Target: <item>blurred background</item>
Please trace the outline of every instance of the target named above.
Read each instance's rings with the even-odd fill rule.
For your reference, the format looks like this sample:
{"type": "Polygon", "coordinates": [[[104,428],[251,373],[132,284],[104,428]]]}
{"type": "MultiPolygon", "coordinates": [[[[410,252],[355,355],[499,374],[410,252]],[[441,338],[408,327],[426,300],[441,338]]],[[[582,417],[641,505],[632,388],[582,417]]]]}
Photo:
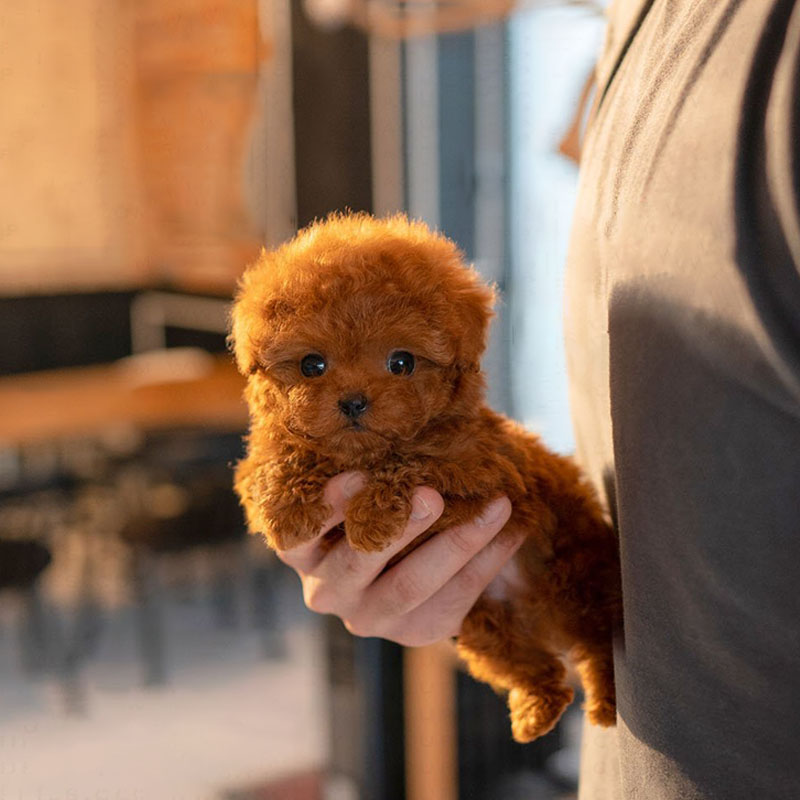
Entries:
{"type": "Polygon", "coordinates": [[[225,349],[228,304],[238,276],[260,247],[277,245],[314,218],[344,207],[381,214],[404,209],[453,237],[502,295],[487,360],[491,404],[542,433],[547,443],[565,453],[572,449],[561,339],[561,278],[574,194],[582,96],[603,32],[602,11],[589,2],[293,0],[0,0],[0,726],[0,798],[7,800],[547,800],[574,797],[581,721],[577,703],[552,734],[525,747],[512,743],[503,700],[462,673],[449,645],[407,650],[375,639],[354,640],[337,621],[304,611],[298,579],[272,558],[261,541],[246,536],[231,482],[247,422],[240,380],[225,349]]]}

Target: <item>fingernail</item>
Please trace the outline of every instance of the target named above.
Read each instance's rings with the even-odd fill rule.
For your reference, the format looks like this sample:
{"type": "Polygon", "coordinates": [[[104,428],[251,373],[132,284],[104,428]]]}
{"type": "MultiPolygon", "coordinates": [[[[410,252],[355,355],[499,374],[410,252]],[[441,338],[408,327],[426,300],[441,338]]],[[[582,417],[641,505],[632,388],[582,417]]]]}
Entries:
{"type": "Polygon", "coordinates": [[[488,526],[498,521],[505,511],[506,503],[505,498],[499,498],[491,503],[484,511],[483,513],[475,522],[480,526],[488,526]]]}
{"type": "Polygon", "coordinates": [[[346,499],[352,498],[364,485],[364,477],[360,474],[356,473],[347,479],[343,487],[343,493],[346,499]]]}
{"type": "Polygon", "coordinates": [[[430,508],[421,496],[416,495],[412,502],[412,510],[410,516],[412,520],[420,521],[430,516],[432,512],[430,508]]]}

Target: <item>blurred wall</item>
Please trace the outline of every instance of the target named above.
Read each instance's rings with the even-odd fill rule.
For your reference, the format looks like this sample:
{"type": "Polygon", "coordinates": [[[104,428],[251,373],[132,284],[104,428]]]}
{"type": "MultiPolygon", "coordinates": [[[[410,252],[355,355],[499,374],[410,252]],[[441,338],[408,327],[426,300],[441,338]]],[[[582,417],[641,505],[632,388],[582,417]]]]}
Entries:
{"type": "Polygon", "coordinates": [[[244,198],[244,162],[256,106],[259,62],[268,53],[259,36],[257,0],[137,0],[135,34],[136,91],[139,157],[146,204],[148,245],[151,268],[160,282],[177,282],[192,289],[233,283],[247,262],[256,256],[258,245],[254,223],[249,217],[244,198]]]}
{"type": "Polygon", "coordinates": [[[49,286],[135,283],[144,265],[143,243],[140,239],[142,202],[135,169],[132,44],[133,24],[131,5],[118,0],[33,0],[23,3],[5,2],[0,8],[0,94],[3,98],[3,119],[0,128],[0,290],[4,293],[49,286]]]}
{"type": "Polygon", "coordinates": [[[4,99],[0,134],[0,294],[82,288],[102,288],[156,283],[225,290],[258,249],[257,232],[243,201],[243,167],[255,106],[259,66],[268,52],[259,35],[257,0],[33,0],[23,3],[4,2],[0,8],[0,93],[4,99]]]}

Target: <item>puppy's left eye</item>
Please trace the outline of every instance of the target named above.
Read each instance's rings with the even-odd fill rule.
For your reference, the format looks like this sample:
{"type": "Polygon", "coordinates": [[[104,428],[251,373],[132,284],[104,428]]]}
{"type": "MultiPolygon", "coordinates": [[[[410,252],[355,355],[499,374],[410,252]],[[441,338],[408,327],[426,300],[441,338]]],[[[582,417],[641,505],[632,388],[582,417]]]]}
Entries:
{"type": "Polygon", "coordinates": [[[415,358],[410,352],[404,351],[394,351],[389,356],[387,362],[387,367],[388,371],[395,375],[411,375],[415,367],[415,358]]]}
{"type": "Polygon", "coordinates": [[[327,364],[325,358],[321,355],[317,353],[311,353],[303,357],[300,363],[300,368],[303,375],[307,377],[319,377],[327,370],[327,364]]]}

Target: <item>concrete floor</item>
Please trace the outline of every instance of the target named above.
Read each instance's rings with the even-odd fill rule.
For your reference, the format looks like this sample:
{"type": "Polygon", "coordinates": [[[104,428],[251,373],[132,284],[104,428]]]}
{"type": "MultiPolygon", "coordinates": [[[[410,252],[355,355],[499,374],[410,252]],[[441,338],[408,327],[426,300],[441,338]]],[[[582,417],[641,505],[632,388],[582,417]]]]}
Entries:
{"type": "Polygon", "coordinates": [[[326,760],[325,695],[321,641],[316,620],[294,609],[285,639],[286,658],[265,658],[263,633],[245,626],[219,627],[204,602],[165,603],[164,627],[167,670],[166,683],[156,687],[142,687],[132,615],[123,610],[105,620],[95,651],[78,674],[79,711],[65,712],[65,698],[76,692],[50,670],[35,680],[21,672],[14,605],[0,600],[0,799],[11,800],[211,800],[238,787],[262,783],[270,778],[323,766],[326,760]]]}

